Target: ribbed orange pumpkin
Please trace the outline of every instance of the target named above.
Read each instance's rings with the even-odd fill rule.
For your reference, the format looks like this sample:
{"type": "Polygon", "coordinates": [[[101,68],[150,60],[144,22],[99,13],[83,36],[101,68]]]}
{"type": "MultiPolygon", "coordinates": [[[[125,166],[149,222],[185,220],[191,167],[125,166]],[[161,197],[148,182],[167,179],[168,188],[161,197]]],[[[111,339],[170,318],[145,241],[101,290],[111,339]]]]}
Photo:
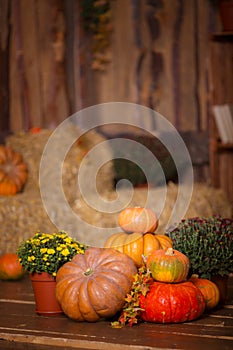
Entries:
{"type": "Polygon", "coordinates": [[[114,316],[123,307],[127,293],[129,293],[133,282],[133,275],[137,274],[137,269],[132,259],[125,255],[113,249],[97,248],[92,247],[86,250],[85,254],[76,255],[73,259],[62,266],[58,271],[56,278],[57,283],[56,288],[56,296],[65,314],[69,317],[77,321],[86,321],[93,322],[97,321],[101,318],[108,318],[114,316]]]}
{"type": "Polygon", "coordinates": [[[172,247],[172,241],[168,236],[151,233],[147,233],[143,234],[138,232],[133,232],[135,233],[128,234],[124,232],[119,232],[121,233],[116,233],[110,236],[105,242],[104,247],[108,248],[110,247],[115,249],[130,256],[134,261],[137,267],[142,266],[143,262],[143,256],[147,257],[152,251],[160,249],[167,249],[168,247],[172,247]]]}
{"type": "Polygon", "coordinates": [[[13,253],[4,253],[0,258],[0,280],[17,280],[21,278],[22,278],[25,273],[24,269],[23,268],[19,262],[17,254],[13,253]]]}
{"type": "Polygon", "coordinates": [[[134,207],[130,208],[127,208],[120,212],[119,216],[118,217],[118,222],[121,228],[126,232],[138,232],[143,233],[150,232],[154,232],[158,226],[158,220],[155,214],[152,210],[148,208],[138,207],[134,207]]]}
{"type": "Polygon", "coordinates": [[[166,249],[168,250],[158,250],[154,251],[149,255],[147,260],[146,265],[152,273],[152,276],[156,281],[172,283],[175,282],[180,282],[184,281],[187,277],[189,270],[189,260],[187,256],[180,252],[171,248],[166,249]]]}
{"type": "Polygon", "coordinates": [[[207,279],[198,278],[198,276],[193,274],[189,280],[191,282],[197,287],[199,288],[203,295],[205,300],[206,308],[208,310],[209,310],[217,306],[219,302],[220,298],[220,293],[218,288],[216,284],[213,282],[207,279]]]}
{"type": "Polygon", "coordinates": [[[23,157],[18,153],[14,151],[8,146],[0,145],[0,195],[13,195],[21,191],[27,179],[28,173],[27,166],[23,159],[23,157]]]}
{"type": "Polygon", "coordinates": [[[150,287],[150,289],[146,296],[140,295],[140,306],[143,310],[140,316],[141,316],[142,320],[149,322],[162,323],[176,323],[194,320],[200,316],[204,312],[205,306],[204,297],[198,288],[192,282],[183,282],[174,284],[159,282],[154,282],[150,287]]]}

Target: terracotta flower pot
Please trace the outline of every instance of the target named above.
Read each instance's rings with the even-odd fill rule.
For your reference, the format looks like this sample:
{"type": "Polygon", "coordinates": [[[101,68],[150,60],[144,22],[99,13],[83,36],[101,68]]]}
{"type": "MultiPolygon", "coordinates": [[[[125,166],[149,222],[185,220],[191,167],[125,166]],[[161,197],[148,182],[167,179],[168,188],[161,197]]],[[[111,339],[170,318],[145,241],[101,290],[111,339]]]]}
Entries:
{"type": "Polygon", "coordinates": [[[63,313],[63,312],[56,298],[56,293],[55,295],[56,287],[56,283],[55,278],[45,272],[40,273],[34,273],[29,275],[32,282],[32,286],[33,288],[36,306],[36,313],[40,315],[49,316],[55,316],[63,313]]]}

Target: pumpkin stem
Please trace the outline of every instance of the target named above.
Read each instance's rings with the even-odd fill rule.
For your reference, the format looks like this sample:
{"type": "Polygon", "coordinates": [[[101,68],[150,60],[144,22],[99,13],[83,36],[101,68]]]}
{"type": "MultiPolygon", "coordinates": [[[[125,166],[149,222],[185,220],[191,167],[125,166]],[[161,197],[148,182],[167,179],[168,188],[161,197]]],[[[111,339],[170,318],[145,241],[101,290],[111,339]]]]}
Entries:
{"type": "Polygon", "coordinates": [[[169,247],[165,253],[165,255],[169,255],[170,256],[174,255],[174,251],[173,248],[169,247]]]}
{"type": "Polygon", "coordinates": [[[85,276],[89,276],[90,275],[94,272],[93,269],[89,268],[87,268],[87,270],[83,273],[85,276]]]}

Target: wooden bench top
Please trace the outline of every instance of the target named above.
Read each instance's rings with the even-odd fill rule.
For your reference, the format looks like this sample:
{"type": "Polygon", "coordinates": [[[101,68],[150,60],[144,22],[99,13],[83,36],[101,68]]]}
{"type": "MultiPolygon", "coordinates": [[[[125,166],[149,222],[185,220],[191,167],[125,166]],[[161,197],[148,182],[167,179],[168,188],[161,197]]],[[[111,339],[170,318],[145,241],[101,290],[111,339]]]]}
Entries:
{"type": "Polygon", "coordinates": [[[77,349],[138,350],[162,349],[213,350],[228,350],[233,349],[233,310],[232,277],[230,280],[230,287],[228,295],[228,300],[226,304],[208,313],[204,313],[198,320],[179,324],[162,324],[142,323],[131,327],[127,326],[120,329],[113,329],[109,321],[100,321],[95,323],[79,322],[72,321],[64,315],[53,317],[38,316],[35,312],[34,298],[30,281],[27,276],[20,281],[12,282],[0,281],[0,349],[12,349],[16,350],[21,349],[43,350],[56,349],[60,350],[77,349]]]}

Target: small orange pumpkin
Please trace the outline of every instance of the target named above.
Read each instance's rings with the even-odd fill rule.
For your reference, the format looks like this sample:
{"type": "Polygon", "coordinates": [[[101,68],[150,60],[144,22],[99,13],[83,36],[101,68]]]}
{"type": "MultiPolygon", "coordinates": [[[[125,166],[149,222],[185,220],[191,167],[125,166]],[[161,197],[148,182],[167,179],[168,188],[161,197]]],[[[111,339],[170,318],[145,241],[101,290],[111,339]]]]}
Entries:
{"type": "Polygon", "coordinates": [[[220,300],[220,293],[218,288],[216,284],[213,282],[207,279],[203,279],[198,277],[198,275],[192,275],[190,279],[188,280],[191,282],[197,287],[198,287],[202,294],[203,294],[206,306],[207,311],[208,310],[212,309],[217,306],[220,300]]]}
{"type": "Polygon", "coordinates": [[[18,153],[14,151],[8,146],[0,145],[0,195],[13,195],[21,191],[27,179],[28,173],[27,165],[24,161],[22,156],[18,153]]]}
{"type": "Polygon", "coordinates": [[[24,269],[23,268],[18,259],[18,258],[17,254],[13,253],[4,253],[0,258],[0,280],[17,280],[22,278],[25,273],[24,269]]]}
{"type": "Polygon", "coordinates": [[[28,131],[32,134],[36,134],[40,133],[42,129],[40,128],[42,127],[35,126],[37,127],[33,127],[28,131]]]}
{"type": "Polygon", "coordinates": [[[143,233],[150,232],[154,232],[158,226],[158,220],[155,214],[152,210],[148,208],[138,207],[133,207],[131,208],[127,208],[120,212],[118,216],[118,222],[120,227],[126,232],[138,232],[143,233]]]}
{"type": "Polygon", "coordinates": [[[104,247],[108,248],[110,247],[115,249],[130,256],[134,261],[137,267],[142,266],[143,262],[143,256],[146,257],[155,250],[162,249],[167,249],[168,247],[172,247],[172,243],[171,239],[167,236],[153,233],[147,233],[143,234],[138,232],[133,232],[135,233],[128,234],[124,232],[119,232],[121,233],[116,233],[110,236],[105,242],[104,247]]]}
{"type": "Polygon", "coordinates": [[[171,248],[166,249],[168,250],[156,250],[151,253],[148,257],[146,263],[147,266],[151,272],[153,277],[156,281],[172,283],[175,282],[182,282],[187,278],[189,270],[189,260],[187,256],[180,252],[171,248]]]}

